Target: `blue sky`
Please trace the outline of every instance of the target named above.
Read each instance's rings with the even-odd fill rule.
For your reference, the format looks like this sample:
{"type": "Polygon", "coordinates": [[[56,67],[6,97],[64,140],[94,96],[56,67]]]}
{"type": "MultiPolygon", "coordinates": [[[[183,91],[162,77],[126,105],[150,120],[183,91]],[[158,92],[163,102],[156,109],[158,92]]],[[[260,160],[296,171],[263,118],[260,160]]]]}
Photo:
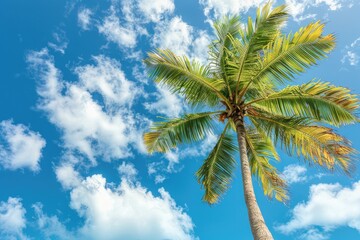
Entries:
{"type": "MultiPolygon", "coordinates": [[[[216,136],[210,136],[200,144],[183,146],[165,155],[146,155],[142,141],[142,134],[158,116],[174,117],[190,111],[181,98],[154,84],[148,77],[142,61],[148,51],[157,48],[166,48],[206,63],[207,46],[214,37],[210,22],[223,14],[239,13],[243,19],[254,15],[255,7],[264,4],[264,0],[201,0],[187,1],[173,0],[43,1],[2,0],[0,4],[0,28],[1,32],[0,57],[1,65],[0,110],[0,239],[252,239],[242,192],[240,170],[236,169],[235,177],[229,189],[218,204],[210,206],[200,200],[203,193],[194,175],[214,143],[216,136]]],[[[276,239],[360,239],[360,189],[359,170],[350,178],[338,173],[331,174],[315,167],[309,167],[301,160],[281,154],[282,162],[276,165],[288,181],[291,198],[287,205],[265,198],[256,180],[254,185],[259,204],[268,225],[276,239]]],[[[284,32],[294,31],[312,21],[319,20],[326,22],[326,33],[336,33],[337,46],[327,59],[297,78],[296,84],[316,78],[349,88],[356,94],[360,94],[360,34],[359,19],[360,5],[358,0],[286,0],[291,16],[288,23],[284,28],[284,32]]],[[[352,125],[336,130],[351,140],[355,148],[360,150],[360,125],[352,125]]],[[[276,6],[285,1],[276,0],[276,6]]]]}

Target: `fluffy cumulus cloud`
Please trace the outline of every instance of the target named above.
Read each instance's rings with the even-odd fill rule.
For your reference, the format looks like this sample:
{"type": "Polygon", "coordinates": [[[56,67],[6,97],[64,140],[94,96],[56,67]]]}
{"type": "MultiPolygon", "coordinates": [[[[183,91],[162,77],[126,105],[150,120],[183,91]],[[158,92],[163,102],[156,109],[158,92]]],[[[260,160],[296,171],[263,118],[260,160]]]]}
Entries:
{"type": "Polygon", "coordinates": [[[93,14],[93,13],[90,9],[86,8],[82,8],[84,9],[79,10],[78,15],[78,25],[84,30],[88,30],[90,27],[91,21],[91,17],[93,14]]]}
{"type": "Polygon", "coordinates": [[[53,57],[49,55],[47,49],[37,52],[33,52],[29,54],[27,59],[29,64],[35,72],[36,77],[39,78],[37,92],[41,98],[38,106],[47,113],[49,120],[61,130],[63,134],[63,140],[65,148],[82,154],[96,164],[96,157],[101,157],[105,160],[109,160],[128,157],[132,155],[130,148],[130,144],[141,149],[141,135],[139,128],[142,124],[147,124],[132,113],[130,108],[132,96],[125,92],[132,89],[132,93],[136,92],[133,88],[133,84],[126,80],[120,68],[120,64],[110,59],[101,56],[95,57],[96,64],[77,68],[75,72],[78,74],[80,81],[71,83],[63,81],[59,70],[55,67],[53,57]],[[93,92],[98,93],[101,99],[93,97],[93,92]],[[118,98],[128,101],[121,104],[118,98]],[[114,96],[123,93],[127,94],[114,96]]]}
{"type": "Polygon", "coordinates": [[[305,181],[307,179],[306,174],[307,169],[304,167],[297,164],[292,164],[285,167],[282,173],[283,177],[287,182],[289,184],[305,181]]]}
{"type": "Polygon", "coordinates": [[[41,170],[39,165],[42,155],[42,151],[46,144],[46,142],[39,133],[32,131],[27,127],[21,124],[15,124],[10,120],[0,121],[0,164],[3,168],[13,170],[27,168],[33,171],[41,170]]]}
{"type": "Polygon", "coordinates": [[[63,164],[55,168],[55,171],[57,179],[61,184],[64,189],[71,189],[74,187],[79,185],[81,181],[81,178],[78,172],[76,171],[75,170],[73,165],[68,162],[67,163],[63,163],[63,164]]]}
{"type": "MultiPolygon", "coordinates": [[[[84,220],[84,225],[79,228],[76,234],[78,239],[154,239],[194,239],[193,234],[193,224],[191,218],[178,206],[168,193],[161,187],[156,197],[136,180],[137,171],[133,164],[123,162],[118,169],[121,176],[121,180],[119,185],[109,184],[105,178],[101,175],[92,175],[83,180],[78,174],[73,174],[73,170],[65,170],[71,172],[71,178],[77,177],[76,184],[72,185],[70,193],[70,207],[76,211],[84,220]]],[[[68,185],[68,179],[58,176],[59,181],[64,185],[68,185]]],[[[53,225],[57,226],[56,229],[63,229],[58,223],[58,219],[52,219],[53,225]]],[[[50,222],[47,216],[44,217],[46,222],[50,222]]],[[[55,230],[51,232],[59,232],[55,230]]]]}
{"type": "Polygon", "coordinates": [[[341,61],[344,64],[351,64],[349,65],[354,66],[358,65],[360,58],[360,37],[350,44],[351,45],[346,46],[344,51],[345,53],[341,61]]]}
{"type": "Polygon", "coordinates": [[[0,239],[26,239],[25,235],[24,235],[23,231],[26,227],[26,216],[25,218],[26,211],[21,203],[21,199],[9,197],[6,202],[0,202],[0,239]]]}
{"type": "Polygon", "coordinates": [[[306,234],[315,235],[320,235],[325,238],[326,236],[322,233],[314,229],[318,227],[322,228],[325,233],[329,232],[337,227],[346,226],[353,228],[360,231],[360,180],[352,185],[352,187],[344,187],[339,184],[322,184],[312,185],[310,188],[309,198],[306,202],[297,204],[292,211],[292,217],[290,221],[278,227],[278,230],[286,234],[292,233],[298,230],[309,230],[306,234]]]}

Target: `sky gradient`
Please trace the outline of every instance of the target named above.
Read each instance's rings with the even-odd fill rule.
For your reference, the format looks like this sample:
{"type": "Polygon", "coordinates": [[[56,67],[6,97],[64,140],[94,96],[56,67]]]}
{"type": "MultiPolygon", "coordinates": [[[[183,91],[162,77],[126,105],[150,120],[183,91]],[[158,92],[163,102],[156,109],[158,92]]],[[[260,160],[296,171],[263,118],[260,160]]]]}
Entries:
{"type": "MultiPolygon", "coordinates": [[[[182,98],[172,94],[165,87],[157,86],[149,79],[143,61],[147,52],[157,48],[168,48],[180,55],[184,54],[205,64],[207,60],[207,46],[215,38],[210,22],[225,14],[240,14],[242,21],[254,15],[256,7],[267,1],[261,0],[195,0],[191,1],[169,0],[58,1],[52,0],[1,0],[0,5],[0,59],[1,65],[0,110],[0,239],[202,239],[206,240],[231,239],[252,239],[244,201],[239,165],[237,166],[232,185],[217,205],[210,206],[201,200],[203,192],[196,180],[195,173],[215,143],[217,135],[210,135],[202,143],[181,146],[166,154],[147,155],[142,140],[143,132],[160,117],[176,117],[191,111],[182,98]]],[[[282,162],[275,164],[289,183],[290,200],[287,205],[266,198],[255,179],[254,184],[258,202],[268,226],[275,239],[298,239],[315,240],[360,239],[360,175],[358,169],[350,178],[339,173],[329,173],[319,168],[309,166],[303,160],[290,157],[280,151],[282,162]]],[[[296,78],[295,84],[318,79],[349,88],[356,94],[360,94],[360,2],[356,0],[276,0],[275,6],[286,2],[291,16],[283,32],[293,32],[312,21],[326,22],[325,33],[335,33],[337,46],[330,56],[296,78]]],[[[352,141],[354,149],[360,150],[360,125],[351,125],[335,130],[352,141]]]]}

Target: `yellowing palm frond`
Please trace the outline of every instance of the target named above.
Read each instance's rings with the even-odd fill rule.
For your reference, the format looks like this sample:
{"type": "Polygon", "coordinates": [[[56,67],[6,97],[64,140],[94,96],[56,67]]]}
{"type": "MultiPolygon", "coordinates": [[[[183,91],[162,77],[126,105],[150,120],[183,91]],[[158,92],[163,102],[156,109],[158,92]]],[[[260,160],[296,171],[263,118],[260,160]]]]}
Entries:
{"type": "Polygon", "coordinates": [[[261,182],[264,194],[271,198],[274,197],[279,201],[284,202],[288,199],[288,195],[286,183],[279,174],[275,167],[270,163],[270,160],[279,160],[279,157],[270,139],[266,136],[258,132],[253,128],[247,128],[246,133],[246,138],[249,161],[252,174],[256,176],[259,180],[261,182]]]}
{"type": "Polygon", "coordinates": [[[258,127],[265,131],[286,150],[291,155],[303,156],[310,164],[313,163],[325,167],[330,170],[334,170],[339,167],[346,173],[349,174],[353,168],[353,164],[352,162],[355,151],[350,145],[348,140],[337,134],[332,129],[323,126],[313,125],[308,119],[302,118],[288,118],[269,114],[266,116],[263,114],[259,114],[255,116],[251,115],[249,116],[252,121],[255,122],[258,127]]]}
{"type": "Polygon", "coordinates": [[[338,87],[326,82],[312,81],[311,82],[297,86],[289,86],[284,89],[254,100],[248,103],[249,106],[254,105],[265,110],[266,111],[275,113],[279,115],[288,116],[296,115],[297,116],[307,117],[336,126],[353,123],[357,121],[356,112],[359,107],[359,101],[356,95],[350,93],[349,89],[342,87],[338,87]]]}

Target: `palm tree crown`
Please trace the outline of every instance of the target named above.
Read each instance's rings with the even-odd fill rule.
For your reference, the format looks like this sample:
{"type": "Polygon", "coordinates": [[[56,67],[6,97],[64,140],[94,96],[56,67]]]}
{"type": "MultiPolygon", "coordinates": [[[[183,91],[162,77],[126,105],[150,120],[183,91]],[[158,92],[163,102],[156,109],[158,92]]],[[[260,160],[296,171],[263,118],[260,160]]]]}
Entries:
{"type": "Polygon", "coordinates": [[[334,86],[327,82],[315,80],[299,85],[284,86],[291,82],[296,74],[301,73],[321,59],[325,58],[335,45],[334,34],[323,35],[324,24],[316,21],[290,34],[280,32],[288,17],[286,6],[281,6],[271,9],[270,2],[257,11],[256,20],[248,19],[247,23],[242,24],[237,16],[225,17],[214,23],[216,38],[209,47],[209,64],[204,66],[195,61],[191,61],[185,56],[177,56],[169,50],[157,50],[149,54],[145,61],[150,71],[150,76],[158,83],[166,86],[174,93],[182,95],[189,104],[197,109],[204,107],[206,112],[187,114],[180,118],[155,123],[149,132],[144,135],[144,140],[149,152],[166,152],[182,143],[188,143],[201,140],[214,131],[216,119],[222,122],[224,127],[214,147],[196,174],[198,181],[205,188],[204,200],[211,204],[216,203],[228,187],[236,164],[235,155],[236,151],[240,151],[245,193],[253,187],[246,188],[246,171],[252,172],[249,176],[251,181],[251,174],[258,178],[266,195],[283,202],[288,199],[286,183],[271,162],[280,161],[275,146],[279,146],[284,149],[291,155],[302,157],[311,164],[319,165],[333,171],[337,169],[349,174],[353,168],[352,159],[354,152],[348,140],[336,133],[330,128],[357,122],[356,112],[359,107],[359,99],[346,88],[334,86]],[[233,138],[235,132],[238,137],[239,149],[233,138]]]}

